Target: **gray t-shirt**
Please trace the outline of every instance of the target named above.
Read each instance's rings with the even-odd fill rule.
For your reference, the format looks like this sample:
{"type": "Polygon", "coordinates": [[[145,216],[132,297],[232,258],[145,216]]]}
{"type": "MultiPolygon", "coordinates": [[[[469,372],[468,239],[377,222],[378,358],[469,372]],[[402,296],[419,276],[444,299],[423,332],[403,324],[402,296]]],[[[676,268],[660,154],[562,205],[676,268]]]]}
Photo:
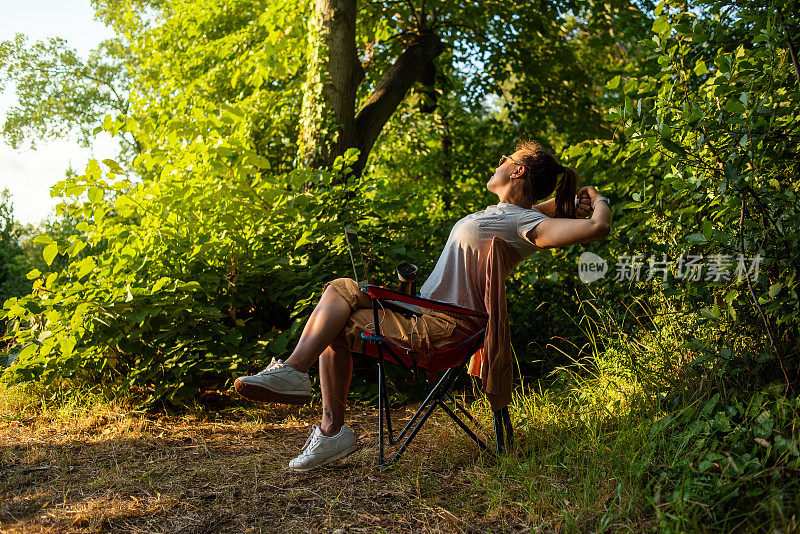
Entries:
{"type": "Polygon", "coordinates": [[[525,259],[540,249],[527,239],[526,234],[541,222],[550,218],[536,209],[526,209],[516,205],[502,202],[494,206],[489,206],[484,210],[468,215],[460,220],[453,226],[447,242],[432,272],[420,290],[421,296],[434,300],[451,303],[474,310],[484,311],[485,269],[486,262],[493,237],[500,236],[525,259]]]}

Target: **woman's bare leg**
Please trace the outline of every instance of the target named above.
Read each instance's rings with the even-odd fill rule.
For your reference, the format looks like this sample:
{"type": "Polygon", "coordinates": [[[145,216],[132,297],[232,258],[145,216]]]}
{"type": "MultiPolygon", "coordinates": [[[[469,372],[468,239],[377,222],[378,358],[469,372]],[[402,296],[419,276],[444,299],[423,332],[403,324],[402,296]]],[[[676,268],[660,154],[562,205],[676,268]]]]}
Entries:
{"type": "Polygon", "coordinates": [[[321,354],[334,340],[345,325],[351,313],[351,308],[345,300],[334,288],[329,286],[324,292],[319,302],[312,313],[305,327],[297,345],[285,363],[302,372],[306,372],[319,359],[321,354]]]}
{"type": "Polygon", "coordinates": [[[350,351],[340,344],[328,346],[319,357],[319,372],[323,404],[323,413],[320,426],[322,432],[327,436],[332,436],[337,434],[344,423],[347,396],[352,375],[352,357],[350,351]]]}
{"type": "Polygon", "coordinates": [[[323,413],[320,428],[324,435],[331,436],[336,435],[344,423],[347,394],[352,376],[352,356],[345,346],[332,344],[345,325],[351,313],[351,308],[342,296],[332,287],[328,287],[324,292],[319,302],[312,313],[294,350],[285,363],[302,372],[306,372],[319,359],[320,382],[323,401],[323,413]]]}

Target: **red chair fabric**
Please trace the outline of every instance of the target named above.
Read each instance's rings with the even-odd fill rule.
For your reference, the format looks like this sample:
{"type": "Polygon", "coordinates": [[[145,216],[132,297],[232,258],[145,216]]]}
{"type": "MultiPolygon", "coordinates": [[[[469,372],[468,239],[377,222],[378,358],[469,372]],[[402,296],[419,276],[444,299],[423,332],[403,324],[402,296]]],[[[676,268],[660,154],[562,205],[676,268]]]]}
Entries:
{"type": "MultiPolygon", "coordinates": [[[[363,333],[362,338],[370,342],[366,347],[366,354],[375,357],[379,357],[379,344],[386,350],[384,356],[389,360],[409,368],[417,365],[427,370],[429,379],[433,378],[438,372],[461,364],[465,357],[471,357],[478,349],[482,348],[486,327],[467,339],[431,352],[430,357],[420,362],[416,361],[410,348],[399,345],[389,339],[381,337],[378,332],[374,334],[363,333]],[[466,355],[467,350],[472,351],[466,355]]],[[[450,312],[472,317],[489,319],[486,313],[432,300],[417,296],[413,296],[381,286],[367,285],[365,289],[374,301],[397,301],[433,310],[450,312]]]]}
{"type": "MultiPolygon", "coordinates": [[[[410,295],[381,286],[367,285],[365,289],[372,299],[376,330],[374,334],[365,332],[360,335],[367,341],[365,353],[378,359],[379,411],[379,443],[378,462],[380,467],[388,467],[397,461],[436,407],[440,407],[483,450],[488,450],[485,444],[455,412],[460,412],[477,427],[476,419],[450,395],[449,391],[455,382],[458,370],[465,369],[470,359],[483,344],[486,333],[485,327],[466,340],[430,352],[426,367],[429,380],[433,380],[437,373],[444,370],[444,374],[435,384],[420,407],[396,438],[393,434],[384,367],[386,361],[394,362],[409,370],[418,365],[412,350],[380,335],[380,322],[378,318],[378,308],[386,301],[397,301],[429,309],[488,319],[486,313],[410,295]],[[384,463],[384,426],[388,428],[388,443],[393,444],[408,436],[390,461],[384,463]],[[452,402],[454,409],[447,405],[444,400],[452,402]]],[[[494,426],[497,452],[501,453],[505,445],[511,442],[512,429],[507,407],[494,413],[494,426]]]]}

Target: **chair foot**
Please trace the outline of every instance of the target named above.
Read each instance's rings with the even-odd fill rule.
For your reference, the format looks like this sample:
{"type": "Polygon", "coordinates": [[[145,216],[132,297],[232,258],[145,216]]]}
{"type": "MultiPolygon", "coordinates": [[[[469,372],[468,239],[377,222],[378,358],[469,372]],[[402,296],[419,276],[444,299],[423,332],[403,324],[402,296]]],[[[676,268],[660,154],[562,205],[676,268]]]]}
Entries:
{"type": "Polygon", "coordinates": [[[513,428],[507,406],[493,412],[496,448],[497,454],[501,454],[509,447],[513,444],[513,428]]]}

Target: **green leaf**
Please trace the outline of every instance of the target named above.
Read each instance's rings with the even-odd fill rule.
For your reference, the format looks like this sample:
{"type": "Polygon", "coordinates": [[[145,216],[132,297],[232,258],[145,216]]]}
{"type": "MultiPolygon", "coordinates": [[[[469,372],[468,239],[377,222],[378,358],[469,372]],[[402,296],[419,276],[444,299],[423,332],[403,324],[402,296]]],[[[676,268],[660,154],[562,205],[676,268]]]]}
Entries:
{"type": "Polygon", "coordinates": [[[686,242],[690,244],[704,244],[708,242],[708,239],[701,233],[695,233],[690,235],[686,238],[686,242]]]}
{"type": "Polygon", "coordinates": [[[655,33],[660,34],[664,33],[670,29],[670,25],[668,20],[666,16],[662,16],[655,20],[652,26],[652,29],[655,33]]]}
{"type": "Polygon", "coordinates": [[[705,63],[703,60],[697,60],[697,61],[694,68],[694,73],[699,76],[705,75],[709,72],[705,63]]]}
{"type": "Polygon", "coordinates": [[[79,265],[78,275],[78,279],[82,278],[91,272],[96,266],[94,259],[90,257],[82,259],[79,265]]]}
{"type": "Polygon", "coordinates": [[[713,462],[706,460],[704,460],[698,463],[698,472],[703,472],[714,466],[713,462]]]}
{"type": "Polygon", "coordinates": [[[660,433],[664,431],[671,423],[673,419],[673,415],[668,414],[653,423],[650,429],[650,437],[654,438],[660,433]]]}
{"type": "Polygon", "coordinates": [[[643,202],[628,202],[630,203],[625,204],[622,209],[624,210],[629,209],[636,209],[641,207],[646,204],[643,202]]]}
{"type": "Polygon", "coordinates": [[[33,343],[30,343],[22,349],[17,357],[18,361],[22,362],[29,358],[36,353],[38,347],[39,346],[33,343]]]}
{"type": "Polygon", "coordinates": [[[163,277],[156,281],[156,282],[153,287],[152,292],[155,293],[159,291],[167,284],[171,281],[171,279],[167,277],[163,277]]]}
{"type": "Polygon", "coordinates": [[[39,277],[42,274],[40,270],[39,270],[35,268],[34,269],[30,271],[25,275],[28,280],[32,280],[39,277]]]}
{"type": "Polygon", "coordinates": [[[56,243],[49,243],[43,251],[43,257],[48,266],[50,266],[55,258],[58,254],[58,247],[56,243]]]}
{"type": "Polygon", "coordinates": [[[739,177],[738,171],[732,162],[729,161],[724,163],[723,169],[726,176],[729,180],[734,181],[738,181],[739,177]]]}
{"type": "MultiPolygon", "coordinates": [[[[88,162],[86,169],[86,173],[88,177],[95,181],[99,180],[102,176],[102,172],[97,161],[98,160],[93,159],[88,162]]],[[[80,185],[81,189],[83,189],[84,185],[80,185]]]]}
{"type": "Polygon", "coordinates": [[[606,84],[606,88],[612,90],[617,89],[619,86],[621,81],[621,77],[622,76],[618,75],[613,78],[606,84]]]}
{"type": "Polygon", "coordinates": [[[662,138],[661,141],[664,147],[676,154],[685,155],[686,151],[681,145],[675,142],[668,138],[662,138]]]}
{"type": "Polygon", "coordinates": [[[776,282],[776,283],[771,285],[768,291],[769,297],[773,298],[779,293],[783,286],[784,285],[780,282],[776,282]]]}
{"type": "Polygon", "coordinates": [[[307,231],[303,233],[303,234],[300,238],[295,245],[295,250],[306,244],[311,242],[311,237],[313,233],[309,231],[307,231]]]}
{"type": "MultiPolygon", "coordinates": [[[[626,93],[631,93],[635,91],[638,87],[638,83],[637,79],[633,78],[628,80],[625,84],[622,90],[626,93]]],[[[641,110],[641,100],[640,98],[637,104],[637,109],[641,110]]]]}
{"type": "Polygon", "coordinates": [[[102,200],[103,196],[102,190],[95,186],[91,186],[88,190],[88,193],[87,193],[89,201],[93,204],[95,204],[102,200]]]}
{"type": "Polygon", "coordinates": [[[712,398],[708,400],[700,411],[697,417],[702,417],[707,416],[711,414],[719,399],[720,395],[718,392],[712,398]]]}
{"type": "Polygon", "coordinates": [[[729,112],[734,113],[740,114],[744,114],[746,110],[744,106],[741,101],[737,98],[731,98],[727,99],[724,109],[729,112]]]}
{"type": "Polygon", "coordinates": [[[346,165],[350,166],[354,164],[357,160],[360,154],[360,150],[356,148],[348,148],[344,154],[344,160],[346,165]]]}
{"type": "Polygon", "coordinates": [[[53,288],[54,284],[58,277],[58,273],[50,273],[47,277],[45,283],[45,287],[49,289],[53,288]]]}
{"type": "Polygon", "coordinates": [[[702,227],[702,233],[706,240],[710,240],[712,235],[712,230],[713,226],[711,221],[707,220],[703,222],[702,227]]]}
{"type": "Polygon", "coordinates": [[[105,159],[101,161],[109,168],[112,173],[117,174],[125,174],[124,170],[119,163],[114,160],[110,159],[105,159]]]}

